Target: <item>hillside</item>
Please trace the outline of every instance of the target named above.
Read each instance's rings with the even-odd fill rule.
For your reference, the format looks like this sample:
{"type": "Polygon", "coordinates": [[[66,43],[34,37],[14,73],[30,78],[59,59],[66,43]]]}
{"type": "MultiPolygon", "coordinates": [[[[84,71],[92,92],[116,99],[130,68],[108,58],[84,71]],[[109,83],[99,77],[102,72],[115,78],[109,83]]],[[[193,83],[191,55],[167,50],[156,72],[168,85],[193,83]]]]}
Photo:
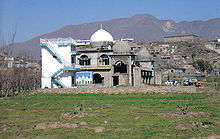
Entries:
{"type": "Polygon", "coordinates": [[[104,29],[111,33],[115,40],[122,38],[130,37],[134,38],[138,42],[144,42],[159,41],[163,40],[163,36],[186,34],[195,34],[200,35],[203,39],[207,40],[211,40],[219,38],[220,34],[220,18],[213,19],[206,21],[197,21],[187,22],[185,21],[177,23],[171,20],[160,20],[151,15],[145,14],[139,14],[134,16],[126,18],[115,19],[107,21],[103,21],[91,23],[87,23],[78,25],[69,25],[62,28],[56,31],[38,36],[32,39],[22,43],[14,43],[12,51],[14,56],[28,56],[34,59],[40,59],[40,52],[39,39],[44,38],[71,37],[74,39],[90,39],[90,37],[94,32],[100,28],[100,24],[102,24],[104,29]]]}
{"type": "Polygon", "coordinates": [[[158,57],[154,58],[156,66],[157,67],[160,69],[180,68],[181,68],[185,65],[192,64],[194,59],[196,62],[196,60],[201,59],[207,61],[211,61],[212,58],[220,57],[220,54],[219,54],[216,52],[207,48],[202,44],[198,43],[182,42],[175,42],[171,43],[166,43],[170,46],[167,53],[161,53],[161,55],[169,55],[170,57],[170,59],[162,59],[158,57]],[[175,50],[172,54],[171,51],[173,45],[175,48],[175,50]]]}

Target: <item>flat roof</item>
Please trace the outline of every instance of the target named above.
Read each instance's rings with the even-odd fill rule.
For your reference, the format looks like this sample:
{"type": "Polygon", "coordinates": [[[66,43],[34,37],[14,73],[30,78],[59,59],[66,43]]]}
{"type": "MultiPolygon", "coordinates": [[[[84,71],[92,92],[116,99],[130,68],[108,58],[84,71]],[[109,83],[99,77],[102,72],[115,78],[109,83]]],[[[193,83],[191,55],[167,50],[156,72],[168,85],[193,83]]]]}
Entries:
{"type": "Polygon", "coordinates": [[[188,36],[201,37],[197,35],[177,35],[175,36],[167,36],[163,38],[167,38],[178,37],[184,37],[188,36]]]}

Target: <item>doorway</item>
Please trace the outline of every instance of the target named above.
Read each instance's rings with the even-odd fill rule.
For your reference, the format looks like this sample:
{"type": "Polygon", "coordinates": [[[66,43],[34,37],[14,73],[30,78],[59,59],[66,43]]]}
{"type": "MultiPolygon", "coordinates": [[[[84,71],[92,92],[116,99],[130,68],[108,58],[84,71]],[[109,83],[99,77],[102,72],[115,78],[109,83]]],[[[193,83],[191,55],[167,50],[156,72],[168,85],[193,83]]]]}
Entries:
{"type": "Polygon", "coordinates": [[[113,86],[115,86],[119,85],[119,76],[113,76],[113,86]]]}
{"type": "Polygon", "coordinates": [[[75,86],[75,78],[76,77],[72,76],[72,87],[75,86]]]}

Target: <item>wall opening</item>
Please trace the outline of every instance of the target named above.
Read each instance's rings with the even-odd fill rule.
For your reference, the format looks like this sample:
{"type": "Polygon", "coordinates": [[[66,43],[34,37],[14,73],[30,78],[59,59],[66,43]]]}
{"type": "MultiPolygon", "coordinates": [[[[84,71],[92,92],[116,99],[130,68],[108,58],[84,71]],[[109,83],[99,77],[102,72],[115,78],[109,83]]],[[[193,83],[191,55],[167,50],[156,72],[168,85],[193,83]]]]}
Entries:
{"type": "Polygon", "coordinates": [[[80,57],[79,60],[79,64],[83,66],[90,65],[90,58],[87,57],[89,56],[84,55],[80,57]]]}
{"type": "Polygon", "coordinates": [[[113,76],[113,86],[115,86],[119,85],[119,76],[113,76]]]}
{"type": "Polygon", "coordinates": [[[151,83],[151,80],[153,76],[152,75],[152,71],[147,71],[141,70],[141,77],[142,83],[149,84],[151,83]]]}
{"type": "Polygon", "coordinates": [[[101,55],[100,58],[99,62],[101,66],[102,65],[109,65],[109,57],[106,55],[101,55]]]}
{"type": "Polygon", "coordinates": [[[76,77],[72,76],[72,86],[75,86],[75,78],[76,77]]]}
{"type": "Polygon", "coordinates": [[[103,81],[104,77],[101,77],[101,75],[97,73],[93,75],[93,84],[99,84],[103,83],[103,81]]]}
{"type": "Polygon", "coordinates": [[[127,73],[127,65],[126,65],[121,61],[117,61],[114,66],[114,73],[127,73]]]}

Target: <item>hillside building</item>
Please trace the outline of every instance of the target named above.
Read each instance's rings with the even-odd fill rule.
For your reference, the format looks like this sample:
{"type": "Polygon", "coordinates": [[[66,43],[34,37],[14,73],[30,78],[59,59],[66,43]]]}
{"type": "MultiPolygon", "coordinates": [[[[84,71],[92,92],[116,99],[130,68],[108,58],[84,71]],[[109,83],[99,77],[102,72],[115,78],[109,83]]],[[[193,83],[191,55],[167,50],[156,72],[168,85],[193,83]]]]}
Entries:
{"type": "Polygon", "coordinates": [[[214,51],[220,54],[220,42],[212,42],[205,44],[205,47],[214,51]]]}
{"type": "Polygon", "coordinates": [[[164,37],[164,41],[167,42],[183,42],[181,41],[190,42],[198,42],[202,40],[203,39],[199,36],[195,35],[181,35],[179,36],[170,36],[164,37]]]}
{"type": "Polygon", "coordinates": [[[132,48],[130,41],[126,40],[114,41],[112,35],[103,29],[102,28],[97,31],[91,36],[90,40],[74,40],[71,38],[43,39],[40,39],[41,46],[42,66],[42,88],[60,88],[58,87],[68,88],[76,86],[99,87],[124,86],[142,86],[148,84],[161,84],[161,80],[160,73],[154,70],[154,62],[146,48],[139,48],[134,51],[130,48],[132,48]]]}

